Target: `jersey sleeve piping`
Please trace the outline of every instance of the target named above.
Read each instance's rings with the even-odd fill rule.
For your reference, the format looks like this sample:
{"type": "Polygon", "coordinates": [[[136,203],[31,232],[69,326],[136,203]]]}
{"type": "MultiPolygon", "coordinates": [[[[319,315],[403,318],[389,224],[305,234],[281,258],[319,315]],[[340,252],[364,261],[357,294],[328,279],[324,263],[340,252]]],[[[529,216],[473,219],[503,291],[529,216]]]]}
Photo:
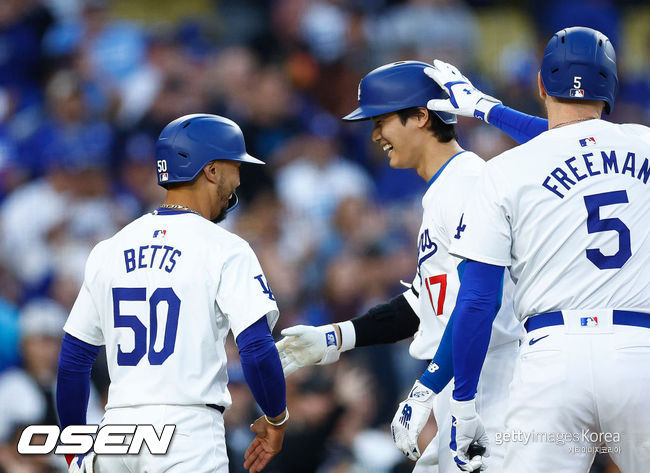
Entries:
{"type": "Polygon", "coordinates": [[[502,266],[506,267],[510,266],[512,262],[511,259],[505,260],[491,257],[487,257],[476,252],[468,251],[464,249],[459,252],[452,247],[449,252],[450,254],[458,257],[464,259],[477,261],[497,266],[502,266]]]}
{"type": "Polygon", "coordinates": [[[105,345],[103,341],[92,336],[82,332],[74,328],[64,327],[64,331],[74,337],[82,341],[92,345],[99,346],[105,345]]]}

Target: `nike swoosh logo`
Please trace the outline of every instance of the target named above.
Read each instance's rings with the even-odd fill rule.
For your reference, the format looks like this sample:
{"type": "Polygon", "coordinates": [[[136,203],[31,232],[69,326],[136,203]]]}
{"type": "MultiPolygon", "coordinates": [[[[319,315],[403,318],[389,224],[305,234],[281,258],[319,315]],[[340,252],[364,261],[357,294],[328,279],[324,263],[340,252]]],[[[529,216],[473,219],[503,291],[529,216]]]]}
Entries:
{"type": "Polygon", "coordinates": [[[537,339],[533,338],[529,341],[529,345],[532,345],[549,336],[550,335],[546,335],[538,338],[537,339]]]}

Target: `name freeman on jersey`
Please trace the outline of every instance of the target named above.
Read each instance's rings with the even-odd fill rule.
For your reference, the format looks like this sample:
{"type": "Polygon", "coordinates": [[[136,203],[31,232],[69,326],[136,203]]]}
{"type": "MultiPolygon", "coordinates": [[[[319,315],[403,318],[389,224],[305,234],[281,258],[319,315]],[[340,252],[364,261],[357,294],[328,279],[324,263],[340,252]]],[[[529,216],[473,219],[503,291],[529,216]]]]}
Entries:
{"type": "Polygon", "coordinates": [[[560,190],[559,186],[552,181],[559,183],[564,189],[569,190],[579,181],[583,180],[589,177],[611,173],[630,174],[628,176],[642,180],[646,185],[650,176],[650,161],[645,157],[637,172],[635,152],[627,152],[624,162],[619,171],[619,161],[622,161],[624,152],[617,155],[615,150],[608,151],[600,151],[600,159],[592,153],[583,154],[581,159],[574,156],[565,161],[566,168],[557,167],[552,171],[549,174],[543,182],[542,186],[560,198],[564,198],[564,194],[560,190]]]}
{"type": "Polygon", "coordinates": [[[150,268],[164,269],[166,272],[171,273],[177,262],[176,258],[181,256],[181,251],[167,245],[146,245],[139,247],[137,251],[134,249],[128,249],[124,250],[124,255],[125,267],[127,273],[131,272],[137,269],[150,268]]]}

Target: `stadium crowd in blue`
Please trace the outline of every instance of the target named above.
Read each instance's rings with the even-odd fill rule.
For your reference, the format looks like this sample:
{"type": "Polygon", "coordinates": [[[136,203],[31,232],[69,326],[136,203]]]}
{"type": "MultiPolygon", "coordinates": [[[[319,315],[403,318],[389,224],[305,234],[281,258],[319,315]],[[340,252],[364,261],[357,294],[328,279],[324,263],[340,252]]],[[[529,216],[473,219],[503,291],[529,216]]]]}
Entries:
{"type": "MultiPolygon", "coordinates": [[[[154,142],[166,123],[186,113],[217,113],[235,120],[244,131],[249,153],[266,161],[266,167],[242,167],[241,207],[223,224],[252,243],[282,311],[278,329],[299,323],[321,324],[348,319],[403,291],[400,280],[413,280],[424,183],[414,172],[390,170],[383,152],[371,142],[369,122],[346,124],[339,119],[356,107],[358,81],[371,69],[394,60],[442,58],[459,66],[478,87],[502,99],[505,104],[532,114],[544,114],[536,97],[536,75],[542,46],[555,30],[575,24],[575,18],[608,34],[622,58],[626,52],[622,24],[634,16],[650,15],[641,2],[528,2],[524,9],[519,2],[431,0],[193,1],[190,15],[169,19],[158,13],[174,1],[160,1],[149,11],[138,2],[99,0],[2,0],[0,12],[0,473],[66,471],[62,458],[20,457],[15,450],[16,436],[26,424],[57,422],[52,398],[63,322],[77,295],[89,249],[133,219],[157,207],[165,193],[155,184],[154,142]],[[511,20],[534,26],[523,40],[510,38],[507,22],[496,36],[483,26],[501,12],[511,20]],[[484,47],[497,44],[496,53],[485,60],[484,47]]],[[[302,370],[288,379],[287,394],[292,417],[282,452],[267,469],[271,472],[410,472],[410,466],[393,446],[387,427],[396,405],[424,365],[408,357],[408,343],[354,350],[335,365],[302,370]]],[[[235,403],[225,417],[232,472],[242,472],[243,453],[251,438],[248,427],[257,410],[240,371],[235,344],[229,344],[230,387],[235,403]]],[[[620,92],[612,121],[650,123],[650,76],[647,72],[650,27],[639,40],[647,55],[619,72],[620,92]]],[[[487,159],[515,144],[496,130],[475,120],[459,120],[460,144],[487,159]]],[[[99,421],[108,382],[102,358],[94,369],[89,421],[99,421]]],[[[603,457],[592,471],[615,472],[603,457]]]]}

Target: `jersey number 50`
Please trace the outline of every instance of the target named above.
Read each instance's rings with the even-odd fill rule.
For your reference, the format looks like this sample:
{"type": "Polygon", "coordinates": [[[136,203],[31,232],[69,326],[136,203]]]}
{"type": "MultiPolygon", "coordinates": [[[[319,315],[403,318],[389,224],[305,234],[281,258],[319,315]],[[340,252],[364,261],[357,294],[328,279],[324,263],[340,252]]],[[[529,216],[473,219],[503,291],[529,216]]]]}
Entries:
{"type": "Polygon", "coordinates": [[[113,288],[114,327],[119,328],[123,327],[132,329],[134,333],[134,349],[129,352],[123,352],[118,343],[117,365],[122,366],[136,366],[147,353],[150,365],[160,365],[174,352],[181,301],[171,287],[159,288],[154,291],[149,299],[150,331],[149,341],[147,350],[147,329],[136,315],[125,315],[120,312],[120,301],[146,301],[146,288],[113,288]],[[164,340],[162,348],[158,351],[154,349],[158,330],[158,305],[162,302],[166,302],[168,307],[166,324],[164,331],[164,340]]]}
{"type": "Polygon", "coordinates": [[[587,225],[587,230],[589,234],[609,231],[616,231],[619,236],[619,250],[613,255],[604,255],[600,249],[595,249],[591,248],[586,250],[586,257],[601,270],[621,268],[631,257],[631,249],[630,230],[619,218],[600,218],[600,207],[616,204],[623,204],[629,202],[626,190],[620,190],[618,191],[608,192],[586,196],[584,196],[584,201],[588,212],[587,225]]]}

